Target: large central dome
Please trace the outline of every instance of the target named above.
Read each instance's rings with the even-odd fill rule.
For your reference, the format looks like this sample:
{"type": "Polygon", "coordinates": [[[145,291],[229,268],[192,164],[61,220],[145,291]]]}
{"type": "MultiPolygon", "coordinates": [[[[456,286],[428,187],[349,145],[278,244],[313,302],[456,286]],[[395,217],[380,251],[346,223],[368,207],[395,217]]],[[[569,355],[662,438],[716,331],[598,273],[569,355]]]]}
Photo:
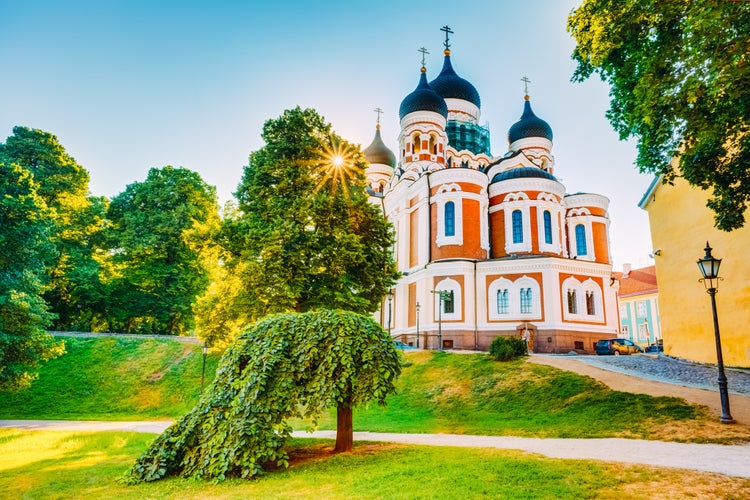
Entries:
{"type": "Polygon", "coordinates": [[[452,98],[459,99],[471,102],[479,108],[480,106],[480,97],[478,91],[471,83],[457,75],[452,66],[450,59],[450,50],[445,50],[445,55],[443,67],[440,74],[434,80],[430,82],[430,86],[441,96],[445,99],[452,98]]]}
{"type": "Polygon", "coordinates": [[[446,104],[443,98],[435,92],[427,82],[426,71],[424,66],[421,71],[420,80],[416,89],[404,98],[400,106],[399,115],[401,119],[410,113],[417,111],[431,111],[447,117],[448,111],[446,104]]]}

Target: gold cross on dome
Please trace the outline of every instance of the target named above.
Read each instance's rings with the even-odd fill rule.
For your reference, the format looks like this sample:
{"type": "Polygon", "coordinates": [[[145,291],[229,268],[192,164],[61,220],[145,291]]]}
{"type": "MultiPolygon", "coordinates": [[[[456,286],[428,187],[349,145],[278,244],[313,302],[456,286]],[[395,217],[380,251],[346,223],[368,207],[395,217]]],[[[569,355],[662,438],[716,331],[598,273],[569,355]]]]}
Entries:
{"type": "Polygon", "coordinates": [[[384,111],[379,107],[378,107],[373,111],[377,113],[377,125],[380,125],[380,116],[384,111]]]}

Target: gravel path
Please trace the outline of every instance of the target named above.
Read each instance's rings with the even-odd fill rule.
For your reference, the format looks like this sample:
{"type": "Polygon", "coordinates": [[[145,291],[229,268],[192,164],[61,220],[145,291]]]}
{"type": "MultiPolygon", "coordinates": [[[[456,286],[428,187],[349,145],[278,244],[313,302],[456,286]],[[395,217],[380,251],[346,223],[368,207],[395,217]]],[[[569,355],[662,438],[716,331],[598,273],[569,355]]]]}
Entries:
{"type": "MultiPolygon", "coordinates": [[[[543,364],[593,377],[613,389],[619,391],[660,396],[678,397],[691,403],[708,407],[718,418],[722,413],[718,389],[712,385],[717,376],[716,367],[688,362],[667,357],[627,356],[535,355],[527,357],[528,362],[543,364]]],[[[750,394],[747,394],[748,372],[741,370],[726,370],[729,381],[731,415],[738,424],[750,426],[750,394]]]]}
{"type": "MultiPolygon", "coordinates": [[[[718,390],[717,378],[718,372],[716,365],[711,365],[692,362],[662,355],[656,356],[641,355],[625,356],[572,356],[565,357],[605,369],[656,381],[679,384],[683,386],[713,390],[718,390]]],[[[750,396],[750,370],[725,368],[730,393],[746,395],[750,396]]]]}
{"type": "MultiPolygon", "coordinates": [[[[491,448],[520,450],[553,458],[574,459],[588,459],[676,468],[717,473],[750,479],[750,444],[729,446],[706,444],[680,443],[612,438],[602,439],[546,439],[505,436],[482,436],[439,434],[396,434],[361,432],[354,432],[354,441],[376,441],[418,445],[491,448]]],[[[335,439],[336,431],[316,431],[311,434],[300,431],[296,431],[294,437],[314,437],[335,439]]]]}

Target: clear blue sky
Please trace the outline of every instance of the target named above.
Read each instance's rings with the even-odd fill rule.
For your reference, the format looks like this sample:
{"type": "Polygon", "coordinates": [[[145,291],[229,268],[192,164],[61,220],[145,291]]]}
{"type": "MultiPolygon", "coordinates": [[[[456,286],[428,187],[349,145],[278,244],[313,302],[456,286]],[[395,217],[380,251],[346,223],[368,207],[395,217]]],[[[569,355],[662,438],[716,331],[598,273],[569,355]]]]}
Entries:
{"type": "Polygon", "coordinates": [[[536,114],[552,125],[557,174],[570,192],[597,192],[610,198],[612,255],[617,269],[626,261],[638,266],[652,265],[647,214],[636,206],[652,179],[634,168],[635,144],[620,142],[604,116],[608,103],[608,88],[596,79],[579,85],[569,82],[575,66],[570,57],[574,43],[565,30],[567,16],[579,0],[484,0],[413,2],[394,1],[228,1],[0,0],[0,59],[4,68],[0,83],[0,142],[10,135],[17,124],[54,133],[69,153],[91,173],[91,194],[113,197],[132,182],[144,180],[149,168],[175,165],[198,171],[209,184],[215,185],[222,201],[230,198],[238,183],[249,152],[262,146],[260,135],[263,122],[296,105],[318,109],[339,134],[366,147],[374,137],[375,107],[383,108],[382,135],[390,149],[397,150],[399,102],[418,84],[421,46],[427,47],[428,78],[435,78],[442,65],[442,25],[451,26],[452,62],[457,73],[474,84],[482,99],[482,122],[489,122],[495,157],[507,151],[507,130],[522,114],[523,75],[531,79],[529,91],[536,114]]]}

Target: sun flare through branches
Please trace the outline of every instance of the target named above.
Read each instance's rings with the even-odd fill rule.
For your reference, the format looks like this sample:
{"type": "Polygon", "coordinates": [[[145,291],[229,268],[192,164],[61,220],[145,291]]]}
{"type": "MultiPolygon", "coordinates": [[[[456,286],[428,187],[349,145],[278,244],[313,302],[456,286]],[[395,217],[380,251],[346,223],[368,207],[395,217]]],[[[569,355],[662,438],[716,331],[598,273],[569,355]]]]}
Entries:
{"type": "Polygon", "coordinates": [[[349,145],[345,144],[333,137],[330,145],[322,145],[315,171],[316,175],[319,180],[314,192],[317,192],[327,186],[332,196],[338,188],[342,189],[345,197],[349,199],[349,186],[357,172],[357,167],[354,162],[354,155],[349,145]]]}

